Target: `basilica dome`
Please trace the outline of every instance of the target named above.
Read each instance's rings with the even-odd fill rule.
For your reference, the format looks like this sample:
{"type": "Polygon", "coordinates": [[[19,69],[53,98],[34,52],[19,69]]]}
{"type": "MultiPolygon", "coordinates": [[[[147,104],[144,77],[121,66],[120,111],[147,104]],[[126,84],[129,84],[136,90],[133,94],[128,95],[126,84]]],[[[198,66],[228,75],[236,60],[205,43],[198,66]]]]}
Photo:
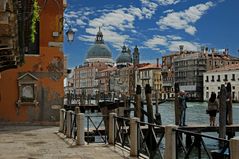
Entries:
{"type": "Polygon", "coordinates": [[[132,60],[129,48],[128,51],[125,45],[124,47],[123,45],[122,49],[121,54],[117,57],[116,62],[117,65],[123,65],[121,64],[126,65],[128,65],[126,64],[132,63],[132,60]]]}
{"type": "Polygon", "coordinates": [[[99,30],[96,36],[95,44],[88,49],[85,60],[85,63],[100,62],[108,63],[111,64],[113,63],[111,50],[109,48],[105,43],[104,45],[103,35],[99,27],[99,30]]]}

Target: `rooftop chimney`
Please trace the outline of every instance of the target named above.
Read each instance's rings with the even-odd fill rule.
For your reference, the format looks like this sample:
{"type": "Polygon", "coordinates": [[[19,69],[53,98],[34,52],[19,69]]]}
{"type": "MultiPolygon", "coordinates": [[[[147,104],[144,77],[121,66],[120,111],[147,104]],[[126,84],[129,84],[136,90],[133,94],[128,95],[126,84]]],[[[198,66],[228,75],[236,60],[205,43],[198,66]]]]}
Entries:
{"type": "Polygon", "coordinates": [[[180,54],[181,52],[182,54],[184,47],[184,45],[179,45],[180,54]]]}
{"type": "Polygon", "coordinates": [[[159,67],[159,58],[157,58],[157,67],[159,67]]]}

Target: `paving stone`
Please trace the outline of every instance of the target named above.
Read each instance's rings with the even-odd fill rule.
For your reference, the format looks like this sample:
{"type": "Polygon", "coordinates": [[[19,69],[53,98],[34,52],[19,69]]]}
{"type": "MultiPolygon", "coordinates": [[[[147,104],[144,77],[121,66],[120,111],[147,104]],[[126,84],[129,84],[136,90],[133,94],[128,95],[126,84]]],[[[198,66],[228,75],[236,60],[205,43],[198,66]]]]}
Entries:
{"type": "Polygon", "coordinates": [[[7,126],[3,125],[5,126],[0,126],[0,159],[61,159],[125,159],[129,158],[129,153],[118,150],[115,147],[103,144],[92,144],[81,146],[75,145],[73,140],[69,139],[65,139],[64,135],[57,133],[58,127],[42,126],[7,126]]]}

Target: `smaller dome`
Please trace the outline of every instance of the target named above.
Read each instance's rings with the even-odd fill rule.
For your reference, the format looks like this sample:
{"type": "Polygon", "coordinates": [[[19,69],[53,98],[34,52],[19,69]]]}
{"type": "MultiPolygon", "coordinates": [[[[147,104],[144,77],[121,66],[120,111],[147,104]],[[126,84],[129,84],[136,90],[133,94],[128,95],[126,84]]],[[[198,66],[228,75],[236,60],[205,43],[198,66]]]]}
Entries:
{"type": "Polygon", "coordinates": [[[125,45],[124,47],[123,45],[121,54],[117,57],[116,62],[118,64],[125,64],[132,63],[132,61],[130,52],[129,48],[128,51],[125,45]]]}

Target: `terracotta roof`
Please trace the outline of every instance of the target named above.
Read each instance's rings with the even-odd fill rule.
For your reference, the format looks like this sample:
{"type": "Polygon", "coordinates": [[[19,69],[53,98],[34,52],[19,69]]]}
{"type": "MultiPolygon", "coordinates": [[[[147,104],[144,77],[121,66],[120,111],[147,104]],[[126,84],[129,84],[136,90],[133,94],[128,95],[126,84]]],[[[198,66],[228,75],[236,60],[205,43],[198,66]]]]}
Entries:
{"type": "Polygon", "coordinates": [[[235,70],[239,70],[239,64],[230,64],[232,65],[227,65],[223,67],[217,68],[206,72],[217,72],[228,71],[235,70]]]}
{"type": "Polygon", "coordinates": [[[109,67],[111,68],[107,68],[103,70],[99,71],[100,72],[104,72],[113,71],[117,69],[116,67],[109,67]]]}
{"type": "Polygon", "coordinates": [[[157,64],[150,64],[148,65],[147,65],[143,67],[139,68],[139,70],[150,69],[160,69],[161,67],[160,63],[157,67],[157,64]]]}

